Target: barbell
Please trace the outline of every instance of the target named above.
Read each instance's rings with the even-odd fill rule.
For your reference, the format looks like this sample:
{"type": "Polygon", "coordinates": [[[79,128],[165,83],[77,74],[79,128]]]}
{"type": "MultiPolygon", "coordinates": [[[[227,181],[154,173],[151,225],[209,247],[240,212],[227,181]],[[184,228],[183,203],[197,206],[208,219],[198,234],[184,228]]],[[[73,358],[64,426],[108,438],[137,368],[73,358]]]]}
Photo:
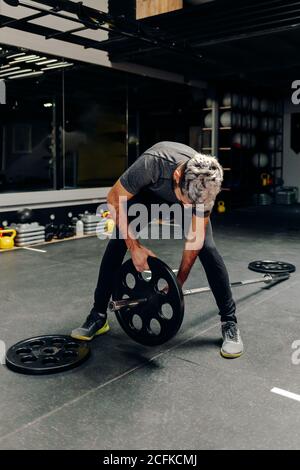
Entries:
{"type": "MultiPolygon", "coordinates": [[[[173,271],[168,265],[158,258],[149,257],[148,262],[150,270],[150,276],[137,272],[131,259],[125,262],[117,273],[111,300],[109,304],[109,309],[115,312],[118,322],[126,334],[138,343],[148,346],[155,346],[163,344],[175,336],[180,329],[184,316],[184,296],[199,294],[211,291],[210,287],[204,287],[182,290],[173,271]]],[[[291,273],[296,270],[295,266],[289,263],[278,261],[263,260],[251,262],[248,267],[253,271],[264,273],[263,277],[230,283],[231,287],[238,287],[261,283],[271,285],[289,279],[291,273]]]]}

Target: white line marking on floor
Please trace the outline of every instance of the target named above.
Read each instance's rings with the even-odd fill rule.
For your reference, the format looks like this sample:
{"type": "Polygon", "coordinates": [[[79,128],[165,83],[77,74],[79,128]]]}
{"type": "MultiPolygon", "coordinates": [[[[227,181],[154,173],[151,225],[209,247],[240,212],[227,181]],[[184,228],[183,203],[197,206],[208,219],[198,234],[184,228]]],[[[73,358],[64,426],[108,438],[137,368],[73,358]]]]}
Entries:
{"type": "MultiPolygon", "coordinates": [[[[185,339],[169,348],[158,353],[144,362],[107,381],[100,385],[90,389],[80,395],[69,401],[64,403],[58,407],[53,409],[47,413],[41,415],[30,422],[22,425],[18,428],[6,434],[0,436],[0,442],[15,435],[20,432],[27,429],[45,419],[78,402],[82,399],[99,390],[141,369],[158,358],[191,341],[215,328],[220,326],[220,320],[214,324],[199,332],[192,336],[185,339]]],[[[273,296],[267,296],[257,302],[254,301],[247,304],[244,308],[240,309],[239,314],[243,313],[250,308],[260,304],[273,296]]],[[[287,290],[298,285],[298,281],[293,283],[291,282],[286,286],[281,289],[278,289],[274,295],[278,295],[287,290]]]]}
{"type": "Polygon", "coordinates": [[[43,250],[35,248],[27,247],[23,247],[24,250],[39,252],[43,253],[47,253],[47,251],[45,250],[43,250]]]}
{"type": "Polygon", "coordinates": [[[300,395],[298,394],[293,393],[276,387],[275,387],[271,389],[271,392],[285,397],[288,398],[295,400],[300,402],[300,395]]]}

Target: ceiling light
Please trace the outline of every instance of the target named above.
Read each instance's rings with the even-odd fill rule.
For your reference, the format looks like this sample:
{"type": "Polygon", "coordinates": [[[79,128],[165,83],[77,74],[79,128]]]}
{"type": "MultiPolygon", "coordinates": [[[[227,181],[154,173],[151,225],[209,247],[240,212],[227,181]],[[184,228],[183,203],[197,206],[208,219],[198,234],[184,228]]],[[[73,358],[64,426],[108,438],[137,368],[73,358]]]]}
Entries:
{"type": "Polygon", "coordinates": [[[36,57],[28,59],[25,60],[26,64],[28,61],[34,61],[39,59],[40,57],[41,56],[36,56],[36,57]]]}
{"type": "Polygon", "coordinates": [[[40,65],[43,65],[56,62],[57,64],[57,59],[52,59],[54,60],[48,60],[41,62],[40,61],[40,65]]]}
{"type": "Polygon", "coordinates": [[[26,54],[24,51],[23,53],[19,53],[7,56],[8,59],[12,58],[26,55],[26,54]]]}
{"type": "Polygon", "coordinates": [[[44,103],[43,106],[46,108],[50,108],[54,105],[50,102],[46,102],[48,103],[44,103]]]}
{"type": "Polygon", "coordinates": [[[4,65],[6,66],[2,66],[1,65],[0,70],[10,68],[10,65],[4,65]]]}
{"type": "Polygon", "coordinates": [[[62,68],[69,67],[75,65],[72,63],[61,63],[63,64],[59,64],[51,65],[47,67],[40,69],[43,70],[50,70],[58,68],[62,68]]]}
{"type": "Polygon", "coordinates": [[[23,74],[11,77],[9,77],[7,78],[12,80],[14,79],[17,79],[25,77],[41,75],[44,73],[42,72],[33,72],[31,73],[23,74]]]}
{"type": "Polygon", "coordinates": [[[29,56],[25,56],[14,59],[13,63],[18,62],[23,62],[29,59],[37,58],[41,57],[37,55],[27,55],[29,56]]]}
{"type": "Polygon", "coordinates": [[[18,71],[11,71],[9,70],[4,72],[6,73],[0,73],[0,78],[3,77],[12,75],[21,74],[25,72],[30,72],[33,70],[31,69],[23,69],[22,71],[22,69],[18,71]]]}
{"type": "Polygon", "coordinates": [[[64,61],[58,61],[55,65],[65,64],[68,62],[64,61]]]}
{"type": "Polygon", "coordinates": [[[14,59],[17,62],[21,62],[25,61],[29,59],[39,58],[40,57],[39,55],[31,54],[32,55],[27,55],[26,57],[26,55],[22,57],[18,57],[14,59]]]}
{"type": "Polygon", "coordinates": [[[37,63],[41,61],[41,60],[45,60],[48,58],[46,57],[41,57],[37,58],[26,60],[26,63],[30,63],[35,62],[37,63]]]}
{"type": "Polygon", "coordinates": [[[20,67],[13,67],[4,69],[4,67],[2,68],[5,70],[0,69],[0,73],[2,76],[2,74],[10,72],[16,70],[20,70],[20,67]]]}

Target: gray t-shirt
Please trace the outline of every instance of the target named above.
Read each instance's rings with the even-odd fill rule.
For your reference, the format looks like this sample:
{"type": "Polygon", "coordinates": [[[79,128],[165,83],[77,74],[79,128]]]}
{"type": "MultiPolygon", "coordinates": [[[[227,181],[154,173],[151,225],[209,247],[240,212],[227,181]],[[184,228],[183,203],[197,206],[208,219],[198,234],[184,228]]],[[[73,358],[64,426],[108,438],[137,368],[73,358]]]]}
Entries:
{"type": "MultiPolygon", "coordinates": [[[[175,195],[173,187],[173,174],[178,165],[194,157],[197,152],[189,146],[180,143],[164,141],[156,144],[141,155],[124,173],[120,178],[120,182],[127,191],[135,195],[144,189],[148,189],[160,198],[169,203],[179,203],[175,195]]],[[[212,209],[213,204],[204,207],[205,215],[212,209]]]]}

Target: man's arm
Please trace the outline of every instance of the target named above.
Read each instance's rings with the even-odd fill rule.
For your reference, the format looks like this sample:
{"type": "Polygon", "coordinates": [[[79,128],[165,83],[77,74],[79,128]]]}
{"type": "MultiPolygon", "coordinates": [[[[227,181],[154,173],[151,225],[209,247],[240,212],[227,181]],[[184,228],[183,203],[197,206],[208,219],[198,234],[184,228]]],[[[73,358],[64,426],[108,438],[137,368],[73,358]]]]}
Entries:
{"type": "Polygon", "coordinates": [[[155,256],[153,252],[140,244],[138,240],[135,237],[130,228],[127,215],[126,204],[134,195],[127,191],[121,183],[119,179],[109,192],[107,199],[108,206],[113,218],[121,233],[128,249],[131,253],[132,260],[138,272],[142,272],[145,270],[149,269],[147,261],[148,256],[155,256]]]}
{"type": "Polygon", "coordinates": [[[139,245],[138,241],[135,239],[130,231],[126,209],[126,204],[134,195],[127,191],[123,186],[119,179],[108,193],[107,202],[113,218],[121,233],[125,241],[127,248],[130,250],[139,245]]]}
{"type": "Polygon", "coordinates": [[[188,240],[186,241],[179,270],[177,275],[177,279],[180,285],[182,286],[188,277],[198,255],[204,244],[207,224],[208,224],[210,219],[209,216],[204,218],[198,217],[197,215],[193,215],[189,233],[188,240]]]}

